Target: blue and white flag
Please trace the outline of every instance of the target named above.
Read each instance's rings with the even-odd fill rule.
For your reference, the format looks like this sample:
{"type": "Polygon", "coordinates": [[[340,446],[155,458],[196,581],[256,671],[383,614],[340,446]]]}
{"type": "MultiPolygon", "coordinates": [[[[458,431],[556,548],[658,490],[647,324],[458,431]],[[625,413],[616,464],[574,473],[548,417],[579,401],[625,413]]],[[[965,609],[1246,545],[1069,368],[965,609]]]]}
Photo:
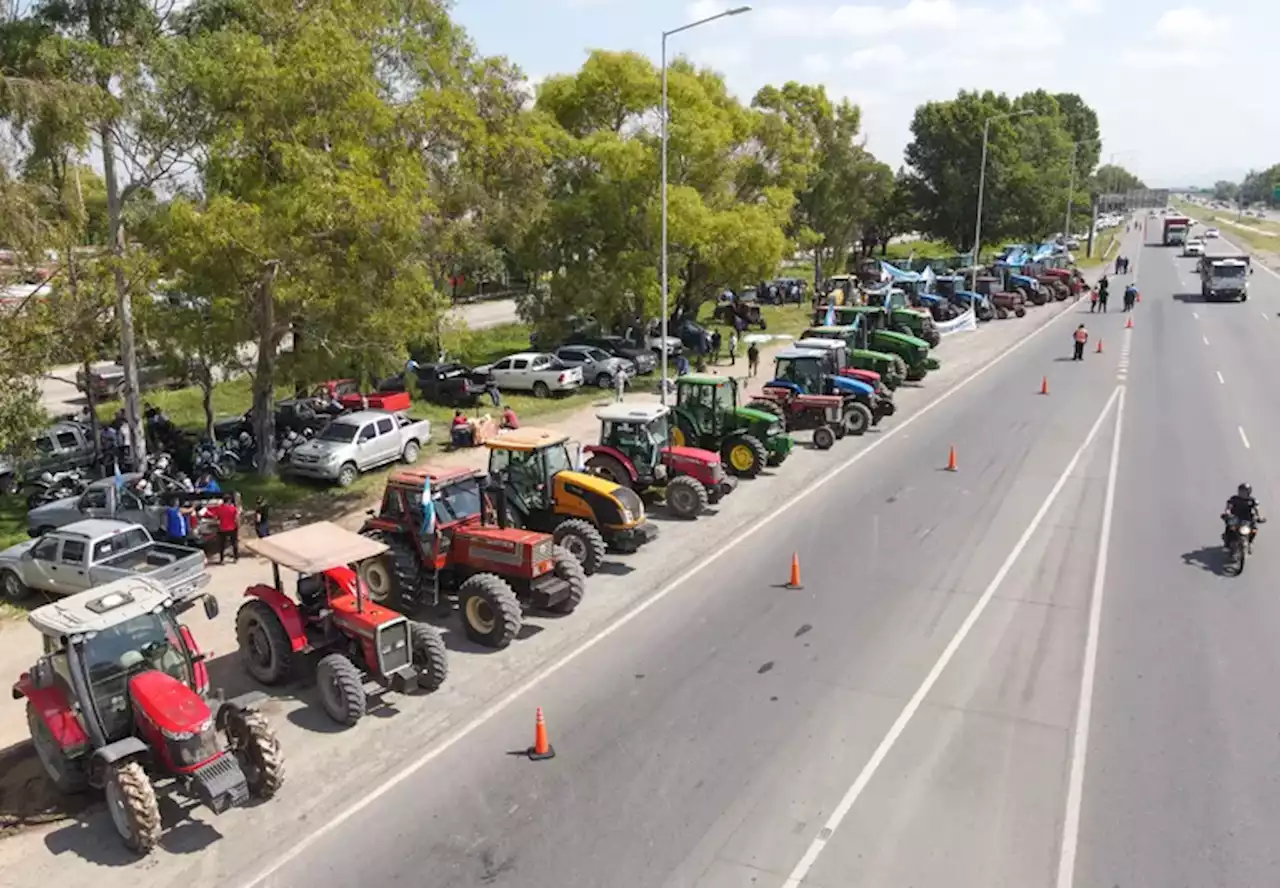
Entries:
{"type": "Polygon", "coordinates": [[[835,305],[833,292],[827,310],[827,311],[824,321],[824,326],[834,326],[836,321],[835,305]]]}
{"type": "Polygon", "coordinates": [[[424,481],[422,497],[423,523],[423,536],[434,533],[435,527],[436,514],[434,504],[432,497],[432,489],[430,479],[428,476],[424,481]]]}
{"type": "Polygon", "coordinates": [[[125,484],[123,476],[117,459],[114,464],[114,483],[117,490],[122,490],[125,484]]]}

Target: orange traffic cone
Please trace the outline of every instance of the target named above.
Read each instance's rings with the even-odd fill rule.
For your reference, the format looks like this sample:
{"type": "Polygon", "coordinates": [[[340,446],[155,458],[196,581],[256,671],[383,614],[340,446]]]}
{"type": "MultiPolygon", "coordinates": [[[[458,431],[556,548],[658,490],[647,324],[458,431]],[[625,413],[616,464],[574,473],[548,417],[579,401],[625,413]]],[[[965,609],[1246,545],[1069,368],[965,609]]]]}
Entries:
{"type": "Polygon", "coordinates": [[[953,444],[950,448],[948,462],[946,469],[953,472],[958,469],[956,451],[953,444]]]}
{"type": "Polygon", "coordinates": [[[1040,392],[1041,395],[1049,395],[1049,388],[1047,380],[1047,376],[1042,376],[1042,384],[1040,392]]]}
{"type": "Polygon", "coordinates": [[[802,588],[799,560],[798,559],[798,553],[793,552],[791,563],[789,580],[786,587],[793,589],[798,589],[802,588]]]}
{"type": "Polygon", "coordinates": [[[1135,295],[1135,303],[1140,303],[1141,299],[1141,295],[1140,292],[1136,292],[1135,295]]]}
{"type": "Polygon", "coordinates": [[[527,750],[527,754],[532,761],[539,761],[554,758],[556,753],[548,741],[546,728],[542,710],[539,706],[536,710],[535,727],[535,744],[527,750]]]}
{"type": "Polygon", "coordinates": [[[1097,344],[1096,353],[1100,354],[1103,353],[1103,340],[1099,339],[1097,344]]]}
{"type": "Polygon", "coordinates": [[[1131,316],[1127,321],[1125,327],[1127,329],[1133,328],[1133,322],[1131,316]]]}

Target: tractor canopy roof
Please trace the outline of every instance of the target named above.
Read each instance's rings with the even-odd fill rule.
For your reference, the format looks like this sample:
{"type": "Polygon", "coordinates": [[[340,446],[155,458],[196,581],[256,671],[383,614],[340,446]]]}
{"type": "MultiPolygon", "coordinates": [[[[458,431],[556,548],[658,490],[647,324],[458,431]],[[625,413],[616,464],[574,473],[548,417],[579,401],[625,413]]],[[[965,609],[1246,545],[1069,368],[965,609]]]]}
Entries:
{"type": "Polygon", "coordinates": [[[844,348],[844,344],[842,340],[834,338],[805,338],[798,341],[794,344],[796,350],[833,351],[844,348]]]}
{"type": "Polygon", "coordinates": [[[781,351],[775,356],[775,360],[822,359],[826,354],[826,350],[819,349],[790,347],[781,351]]]}
{"type": "Polygon", "coordinates": [[[803,339],[821,338],[825,336],[840,337],[856,331],[860,328],[856,325],[818,325],[806,329],[802,335],[803,339]]]}
{"type": "Polygon", "coordinates": [[[136,617],[168,607],[173,601],[166,587],[141,575],[120,579],[58,600],[35,609],[28,616],[29,623],[43,634],[53,638],[103,631],[136,617]]]}
{"type": "Polygon", "coordinates": [[[323,521],[259,539],[246,540],[244,546],[252,552],[302,574],[318,574],[330,569],[356,563],[383,554],[388,548],[385,544],[351,531],[346,530],[330,522],[323,521]]]}
{"type": "Polygon", "coordinates": [[[518,429],[506,430],[486,441],[484,445],[493,450],[532,451],[566,442],[569,436],[557,431],[532,427],[523,427],[518,429]]]}
{"type": "Polygon", "coordinates": [[[670,412],[668,408],[660,404],[651,404],[629,405],[621,403],[614,403],[597,411],[596,415],[601,421],[610,422],[627,422],[648,423],[666,415],[670,412]]]}
{"type": "Polygon", "coordinates": [[[479,477],[482,473],[478,470],[460,466],[446,466],[434,464],[426,464],[392,472],[388,479],[388,485],[422,490],[428,480],[434,489],[463,480],[479,477]]]}
{"type": "Polygon", "coordinates": [[[730,381],[728,378],[710,374],[687,374],[677,378],[677,383],[687,385],[703,385],[716,386],[727,385],[730,381]]]}

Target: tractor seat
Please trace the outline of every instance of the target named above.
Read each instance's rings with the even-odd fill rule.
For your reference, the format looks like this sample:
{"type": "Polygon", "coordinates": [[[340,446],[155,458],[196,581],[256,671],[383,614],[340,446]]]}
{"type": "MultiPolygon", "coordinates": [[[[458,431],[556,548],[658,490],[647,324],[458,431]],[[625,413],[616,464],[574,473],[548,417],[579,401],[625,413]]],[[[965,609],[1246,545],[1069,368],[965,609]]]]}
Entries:
{"type": "Polygon", "coordinates": [[[300,575],[297,582],[297,596],[300,608],[304,613],[317,614],[325,607],[326,599],[324,577],[315,575],[300,575]]]}

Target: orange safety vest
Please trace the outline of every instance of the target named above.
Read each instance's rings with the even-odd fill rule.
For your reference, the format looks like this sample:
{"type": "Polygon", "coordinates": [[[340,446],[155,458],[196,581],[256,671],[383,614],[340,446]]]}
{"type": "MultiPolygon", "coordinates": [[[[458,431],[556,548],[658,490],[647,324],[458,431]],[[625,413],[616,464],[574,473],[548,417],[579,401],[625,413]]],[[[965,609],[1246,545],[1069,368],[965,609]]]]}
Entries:
{"type": "Polygon", "coordinates": [[[1086,330],[1082,329],[1078,329],[1075,333],[1074,337],[1076,342],[1081,343],[1087,342],[1088,334],[1086,330]]]}

